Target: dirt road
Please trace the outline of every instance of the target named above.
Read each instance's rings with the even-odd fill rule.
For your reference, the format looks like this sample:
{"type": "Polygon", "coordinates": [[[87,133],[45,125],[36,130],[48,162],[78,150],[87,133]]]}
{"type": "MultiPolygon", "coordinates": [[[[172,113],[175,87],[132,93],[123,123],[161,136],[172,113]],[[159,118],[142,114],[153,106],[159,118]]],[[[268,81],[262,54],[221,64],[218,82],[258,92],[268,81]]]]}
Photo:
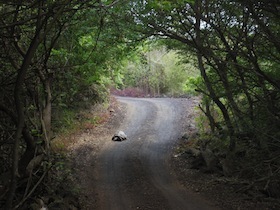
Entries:
{"type": "MultiPolygon", "coordinates": [[[[113,102],[111,116],[108,121],[97,126],[87,126],[67,138],[74,143],[68,148],[69,154],[73,161],[73,169],[74,173],[72,190],[79,192],[81,209],[92,210],[119,210],[142,209],[166,210],[221,209],[232,210],[279,209],[279,205],[275,201],[267,202],[262,202],[252,199],[245,193],[236,193],[244,185],[231,182],[217,174],[204,174],[198,170],[190,169],[188,158],[181,156],[174,156],[176,149],[182,140],[178,139],[182,136],[182,132],[195,133],[194,118],[196,114],[193,110],[199,99],[194,98],[186,99],[171,99],[165,98],[157,99],[118,98],[119,103],[113,102]],[[115,142],[110,139],[118,130],[122,130],[128,135],[128,140],[121,142],[115,142]]],[[[94,109],[86,112],[87,116],[94,118],[98,112],[94,109]]],[[[109,115],[107,110],[104,115],[109,115]]]]}
{"type": "Polygon", "coordinates": [[[107,209],[117,210],[132,209],[180,209],[189,210],[197,209],[201,210],[206,209],[215,209],[209,203],[181,186],[176,180],[169,166],[169,161],[172,148],[183,131],[184,126],[182,123],[186,111],[182,104],[188,105],[187,99],[147,99],[125,98],[118,98],[118,100],[126,106],[126,115],[119,129],[124,131],[128,137],[128,141],[116,142],[110,141],[103,146],[99,152],[96,162],[95,174],[97,177],[95,181],[96,186],[92,186],[95,190],[95,195],[98,196],[97,203],[97,208],[102,210],[107,209]]]}

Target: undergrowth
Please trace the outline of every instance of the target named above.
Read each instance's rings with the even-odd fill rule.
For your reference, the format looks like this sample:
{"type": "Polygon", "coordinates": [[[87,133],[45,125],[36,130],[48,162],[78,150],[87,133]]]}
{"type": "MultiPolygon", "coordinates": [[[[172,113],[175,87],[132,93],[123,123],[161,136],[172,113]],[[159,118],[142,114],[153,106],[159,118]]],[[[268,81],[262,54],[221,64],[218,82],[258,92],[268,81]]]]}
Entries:
{"type": "Polygon", "coordinates": [[[265,147],[262,145],[258,144],[256,138],[260,138],[260,136],[252,135],[237,134],[234,136],[236,143],[234,151],[229,151],[229,136],[222,132],[218,132],[214,133],[210,131],[210,127],[208,126],[206,117],[200,115],[196,121],[198,129],[197,133],[188,136],[180,147],[179,153],[192,152],[189,148],[195,149],[200,155],[194,158],[193,162],[196,166],[190,166],[195,168],[199,165],[198,169],[226,177],[236,183],[243,183],[238,192],[245,193],[254,199],[257,198],[264,201],[267,200],[272,200],[280,205],[279,201],[277,201],[280,197],[280,141],[267,135],[268,136],[262,135],[262,141],[267,143],[265,147]],[[211,170],[205,170],[208,160],[214,161],[212,163],[211,170]],[[206,154],[208,157],[204,158],[206,154]]]}
{"type": "Polygon", "coordinates": [[[19,209],[28,209],[37,210],[46,207],[49,209],[80,209],[79,198],[80,190],[75,180],[71,159],[68,154],[68,149],[70,145],[75,143],[75,135],[81,132],[85,132],[98,126],[107,121],[110,115],[109,112],[109,103],[100,103],[92,106],[87,109],[73,110],[65,110],[60,113],[60,121],[55,123],[56,127],[55,132],[55,137],[51,142],[51,147],[52,151],[48,159],[44,160],[32,175],[27,182],[33,183],[26,186],[36,186],[34,190],[30,189],[20,189],[18,192],[25,195],[24,191],[28,192],[32,192],[32,196],[27,195],[25,199],[20,202],[19,209]]]}

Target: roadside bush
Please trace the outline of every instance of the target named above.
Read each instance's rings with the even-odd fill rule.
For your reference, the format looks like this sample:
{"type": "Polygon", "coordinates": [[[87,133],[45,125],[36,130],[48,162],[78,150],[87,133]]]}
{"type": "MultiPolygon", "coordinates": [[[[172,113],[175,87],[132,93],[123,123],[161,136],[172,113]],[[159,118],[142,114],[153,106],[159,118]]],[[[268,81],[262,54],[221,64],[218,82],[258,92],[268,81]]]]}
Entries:
{"type": "Polygon", "coordinates": [[[111,94],[119,96],[134,97],[144,97],[146,96],[144,92],[144,91],[139,88],[133,87],[129,87],[131,88],[126,88],[122,90],[115,89],[111,89],[111,94]]]}

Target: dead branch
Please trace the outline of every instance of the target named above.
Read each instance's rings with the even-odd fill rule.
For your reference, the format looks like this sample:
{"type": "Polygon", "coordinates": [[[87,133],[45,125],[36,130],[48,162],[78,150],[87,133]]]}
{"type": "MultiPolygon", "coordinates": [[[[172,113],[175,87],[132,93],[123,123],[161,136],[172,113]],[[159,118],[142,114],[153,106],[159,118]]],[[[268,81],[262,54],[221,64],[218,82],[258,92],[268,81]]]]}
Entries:
{"type": "Polygon", "coordinates": [[[48,172],[53,166],[54,165],[50,165],[44,173],[40,178],[38,181],[26,196],[14,207],[14,209],[18,209],[32,194],[40,184],[43,180],[45,176],[46,176],[48,172]]]}

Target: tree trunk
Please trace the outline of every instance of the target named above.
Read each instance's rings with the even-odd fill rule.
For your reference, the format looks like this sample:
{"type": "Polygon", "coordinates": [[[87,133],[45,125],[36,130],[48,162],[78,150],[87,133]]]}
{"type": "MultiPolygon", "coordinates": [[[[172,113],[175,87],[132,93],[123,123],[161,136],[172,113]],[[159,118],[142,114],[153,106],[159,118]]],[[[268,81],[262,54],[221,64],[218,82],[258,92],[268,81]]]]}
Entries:
{"type": "Polygon", "coordinates": [[[24,153],[19,161],[19,171],[20,175],[26,175],[26,168],[30,161],[34,158],[35,152],[35,147],[36,149],[35,143],[33,138],[28,131],[26,127],[24,127],[23,130],[23,137],[25,141],[26,145],[26,149],[24,153]]]}
{"type": "Polygon", "coordinates": [[[6,203],[6,209],[11,209],[13,204],[13,200],[19,175],[18,168],[19,170],[19,146],[25,122],[24,107],[23,103],[22,102],[22,93],[23,85],[28,68],[37,49],[40,43],[41,20],[42,19],[38,18],[37,23],[35,34],[33,38],[25,55],[24,59],[20,68],[17,76],[16,83],[14,91],[14,97],[17,114],[18,116],[16,133],[14,142],[13,153],[13,158],[11,178],[10,186],[8,196],[6,203]]]}
{"type": "Polygon", "coordinates": [[[45,93],[46,94],[45,99],[45,105],[43,108],[41,120],[42,122],[42,128],[44,136],[46,151],[49,156],[50,148],[51,129],[51,112],[52,114],[51,105],[51,79],[49,76],[45,81],[44,83],[45,93]]]}
{"type": "Polygon", "coordinates": [[[14,96],[17,114],[18,116],[16,133],[14,142],[13,153],[13,159],[12,168],[11,179],[8,197],[6,203],[6,209],[11,209],[12,207],[14,194],[16,189],[17,181],[18,176],[19,178],[18,168],[19,164],[19,146],[25,122],[24,107],[22,103],[22,91],[26,73],[33,57],[38,46],[40,42],[39,35],[40,35],[39,31],[37,31],[34,37],[26,54],[20,69],[19,69],[18,73],[14,92],[14,96]]]}
{"type": "Polygon", "coordinates": [[[196,36],[195,40],[197,48],[197,52],[198,66],[202,77],[209,92],[210,96],[216,105],[218,106],[222,113],[228,130],[229,132],[230,141],[229,150],[232,151],[235,149],[234,128],[231,121],[229,114],[225,106],[219,99],[215,93],[215,92],[209,79],[206,73],[205,66],[204,68],[203,58],[202,54],[207,54],[202,46],[201,33],[200,29],[201,19],[201,0],[197,0],[195,3],[195,9],[196,17],[195,28],[196,36]]]}

